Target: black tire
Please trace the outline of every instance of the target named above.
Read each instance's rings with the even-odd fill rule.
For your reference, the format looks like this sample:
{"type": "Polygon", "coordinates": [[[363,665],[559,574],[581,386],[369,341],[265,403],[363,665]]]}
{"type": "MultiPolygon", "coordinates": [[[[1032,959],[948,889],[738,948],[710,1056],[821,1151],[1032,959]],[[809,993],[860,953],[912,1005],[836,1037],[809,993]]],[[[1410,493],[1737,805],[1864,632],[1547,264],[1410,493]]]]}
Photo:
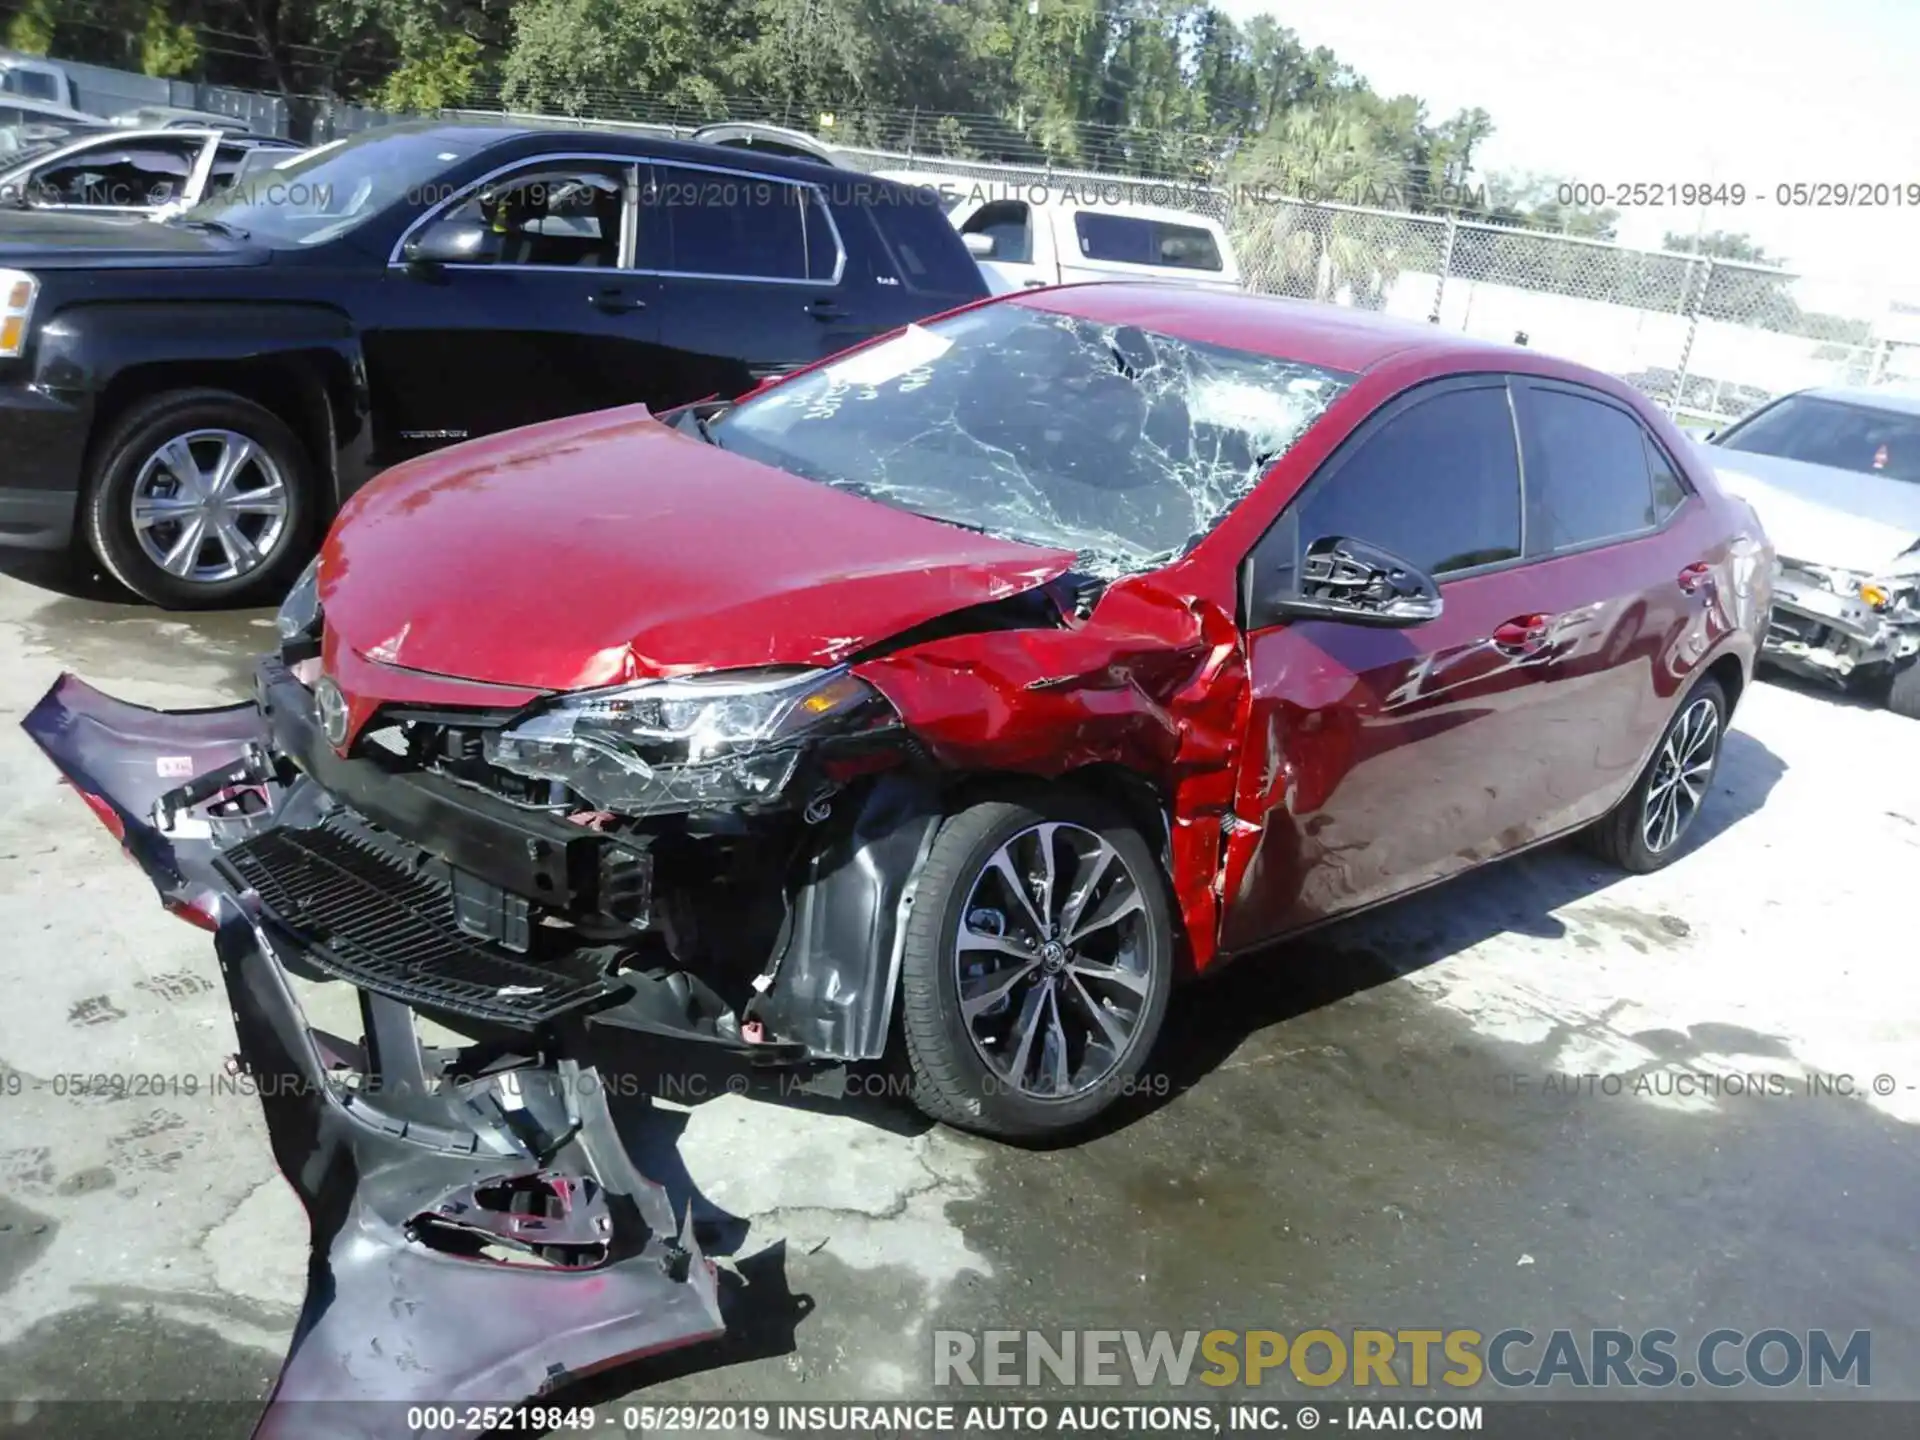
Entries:
{"type": "Polygon", "coordinates": [[[1686,839],[1712,788],[1730,714],[1725,691],[1718,681],[1709,677],[1700,680],[1677,706],[1645,768],[1619,804],[1583,834],[1584,841],[1593,852],[1630,873],[1645,874],[1662,868],[1684,851],[1686,839]],[[1713,708],[1711,750],[1706,769],[1693,777],[1699,786],[1699,798],[1670,839],[1657,847],[1649,841],[1649,796],[1658,781],[1666,778],[1670,748],[1703,701],[1713,708]]]}
{"type": "Polygon", "coordinates": [[[1910,660],[1893,674],[1887,693],[1887,705],[1890,710],[1906,718],[1920,720],[1920,657],[1910,660]]]}
{"type": "MultiPolygon", "coordinates": [[[[166,392],[134,405],[114,426],[95,451],[83,493],[81,521],[91,550],[110,574],[124,586],[163,609],[184,610],[278,602],[312,552],[319,524],[319,494],[312,457],[291,428],[273,413],[243,396],[207,387],[166,392]],[[139,539],[133,514],[135,493],[143,468],[170,440],[200,432],[230,432],[257,445],[265,460],[251,464],[246,476],[269,480],[268,466],[277,473],[286,497],[284,516],[257,562],[225,579],[174,576],[147,554],[139,539]]],[[[242,516],[238,523],[251,537],[266,535],[265,517],[242,516]]],[[[181,532],[163,524],[155,530],[158,545],[181,532]]],[[[196,545],[195,554],[213,554],[214,550],[196,545]]],[[[217,540],[206,543],[228,554],[217,540]]]]}
{"type": "MultiPolygon", "coordinates": [[[[1051,1140],[1072,1133],[1133,1088],[1161,1027],[1173,978],[1173,933],[1165,878],[1151,848],[1135,827],[1097,798],[1063,790],[1037,793],[1030,799],[984,801],[960,810],[941,827],[918,879],[903,936],[901,980],[903,1030],[916,1104],[928,1116],[959,1128],[1006,1139],[1051,1140]],[[1055,840],[1064,901],[1076,893],[1066,867],[1079,868],[1074,846],[1095,850],[1084,832],[1109,846],[1135,886],[1142,906],[1122,920],[1097,928],[1128,948],[1102,963],[1091,941],[1078,960],[1128,974],[1124,988],[1068,967],[1051,981],[1066,998],[1051,1001],[1062,1032],[1082,1019],[1091,1038],[1096,1025],[1081,1007],[1094,997],[1116,1021],[1132,1012],[1132,1029],[1123,1045],[1102,1045],[1115,1059],[1095,1078],[1103,1054],[1081,1042],[1088,1087],[1061,1099],[1026,1094],[989,1066],[962,1015],[958,950],[960,931],[977,883],[1000,885],[982,878],[1001,846],[1038,844],[1027,832],[1050,821],[1078,828],[1055,840]],[[1144,980],[1145,996],[1134,999],[1131,984],[1144,980]]],[[[1082,921],[1123,895],[1104,874],[1082,921]]],[[[1010,1031],[1021,1024],[1010,997],[1006,1014],[1010,1031]]],[[[1012,991],[1024,997],[1030,985],[1012,991]]]]}

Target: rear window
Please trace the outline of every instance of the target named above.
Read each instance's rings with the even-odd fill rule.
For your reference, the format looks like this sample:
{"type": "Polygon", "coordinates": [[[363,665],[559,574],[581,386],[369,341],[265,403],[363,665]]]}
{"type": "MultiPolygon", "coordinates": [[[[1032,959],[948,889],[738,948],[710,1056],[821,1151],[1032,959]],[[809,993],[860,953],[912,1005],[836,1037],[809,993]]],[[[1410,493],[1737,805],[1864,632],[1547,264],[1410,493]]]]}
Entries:
{"type": "Polygon", "coordinates": [[[912,289],[961,297],[978,297],[988,293],[981,272],[942,210],[940,193],[928,187],[860,185],[844,199],[867,211],[893,258],[900,278],[912,289]]]}
{"type": "Polygon", "coordinates": [[[0,73],[0,87],[31,98],[58,102],[63,96],[54,76],[38,71],[19,69],[9,69],[0,73]]]}
{"type": "Polygon", "coordinates": [[[1075,230],[1082,257],[1089,259],[1201,271],[1222,272],[1224,265],[1215,235],[1207,228],[1139,217],[1083,210],[1074,212],[1075,230]]]}

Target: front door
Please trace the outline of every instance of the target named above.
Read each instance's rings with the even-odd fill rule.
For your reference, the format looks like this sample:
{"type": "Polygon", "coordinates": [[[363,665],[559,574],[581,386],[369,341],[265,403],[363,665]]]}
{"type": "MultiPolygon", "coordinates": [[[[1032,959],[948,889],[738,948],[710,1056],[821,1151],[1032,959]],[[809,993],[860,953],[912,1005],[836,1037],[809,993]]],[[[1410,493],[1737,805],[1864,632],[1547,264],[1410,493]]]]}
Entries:
{"type": "Polygon", "coordinates": [[[1221,941],[1223,951],[1239,950],[1450,874],[1500,850],[1541,807],[1546,781],[1534,759],[1544,648],[1521,622],[1542,604],[1523,554],[1522,493],[1514,415],[1506,383],[1491,376],[1435,382],[1393,401],[1349,438],[1296,497],[1249,558],[1247,611],[1251,701],[1235,810],[1239,843],[1230,842],[1221,941]],[[1262,616],[1262,597],[1291,590],[1303,548],[1332,535],[1373,543],[1420,567],[1439,582],[1444,608],[1439,619],[1408,629],[1376,629],[1323,621],[1274,622],[1262,616]]]}
{"type": "Polygon", "coordinates": [[[373,401],[377,463],[384,465],[437,446],[566,415],[655,399],[661,389],[657,282],[632,268],[629,239],[635,167],[622,160],[556,160],[549,157],[496,178],[434,218],[485,224],[499,237],[499,255],[488,263],[439,265],[423,272],[399,264],[389,267],[364,331],[373,401]]]}

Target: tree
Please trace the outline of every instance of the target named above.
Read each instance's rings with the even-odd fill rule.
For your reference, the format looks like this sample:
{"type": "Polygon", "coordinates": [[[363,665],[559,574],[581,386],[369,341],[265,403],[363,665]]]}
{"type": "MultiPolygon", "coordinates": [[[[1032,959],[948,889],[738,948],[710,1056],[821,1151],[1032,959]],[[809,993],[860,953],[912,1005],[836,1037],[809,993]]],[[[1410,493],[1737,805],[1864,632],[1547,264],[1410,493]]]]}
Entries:
{"type": "Polygon", "coordinates": [[[1330,299],[1344,292],[1363,305],[1377,300],[1401,269],[1405,224],[1381,225],[1379,217],[1319,208],[1312,202],[1329,201],[1364,204],[1405,181],[1404,159],[1385,146],[1361,109],[1336,103],[1318,109],[1293,109],[1248,147],[1234,169],[1233,180],[1253,201],[1236,208],[1247,221],[1236,227],[1236,244],[1250,277],[1261,287],[1305,298],[1330,299]]]}

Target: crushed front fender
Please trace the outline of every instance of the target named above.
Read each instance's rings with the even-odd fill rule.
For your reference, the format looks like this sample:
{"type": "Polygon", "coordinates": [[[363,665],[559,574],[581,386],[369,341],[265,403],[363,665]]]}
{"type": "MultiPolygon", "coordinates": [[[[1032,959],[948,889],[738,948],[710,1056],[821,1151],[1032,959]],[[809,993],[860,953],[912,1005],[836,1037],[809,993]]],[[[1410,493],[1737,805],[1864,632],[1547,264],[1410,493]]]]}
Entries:
{"type": "Polygon", "coordinates": [[[364,1044],[310,1028],[288,977],[294,958],[259,907],[224,881],[213,860],[221,847],[282,823],[287,805],[257,706],[166,713],[118,701],[64,675],[27,718],[24,726],[153,881],[164,902],[210,927],[236,1028],[242,1084],[261,1101],[275,1161],[307,1211],[312,1236],[308,1288],[289,1353],[255,1433],[263,1437],[346,1437],[357,1440],[444,1433],[408,1423],[409,1403],[503,1405],[546,1394],[581,1375],[723,1334],[716,1273],[661,1188],[634,1168],[607,1105],[608,1085],[564,1058],[465,1070],[452,1053],[423,1046],[413,1011],[396,999],[359,990],[364,1044]]]}

